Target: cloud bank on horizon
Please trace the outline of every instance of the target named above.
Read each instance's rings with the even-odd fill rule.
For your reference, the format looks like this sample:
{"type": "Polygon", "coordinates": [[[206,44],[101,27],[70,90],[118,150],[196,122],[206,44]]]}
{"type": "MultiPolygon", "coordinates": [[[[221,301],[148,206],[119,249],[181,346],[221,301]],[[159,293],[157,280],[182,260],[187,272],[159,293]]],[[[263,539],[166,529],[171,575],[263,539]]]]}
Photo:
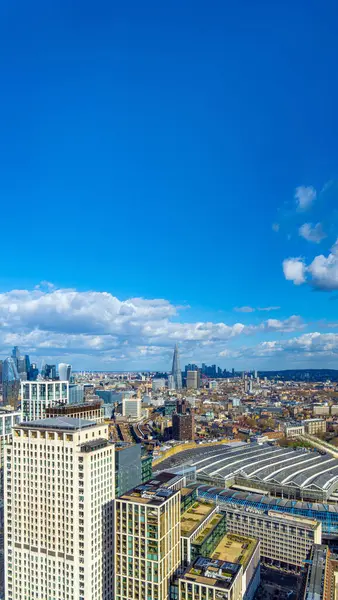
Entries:
{"type": "MultiPolygon", "coordinates": [[[[288,339],[278,339],[306,329],[307,325],[300,316],[292,315],[284,319],[268,318],[255,323],[196,321],[190,322],[181,318],[180,311],[188,307],[176,306],[166,299],[131,298],[123,301],[107,292],[81,291],[73,289],[57,289],[50,283],[44,282],[31,290],[12,290],[0,294],[0,347],[2,356],[8,355],[12,346],[16,345],[35,359],[61,360],[67,358],[76,368],[111,369],[169,369],[173,345],[179,343],[183,359],[197,361],[233,359],[238,365],[271,357],[292,354],[293,360],[295,356],[311,356],[315,354],[335,356],[338,352],[338,334],[307,333],[288,339]]],[[[277,306],[256,309],[262,311],[277,310],[277,306]]]]}

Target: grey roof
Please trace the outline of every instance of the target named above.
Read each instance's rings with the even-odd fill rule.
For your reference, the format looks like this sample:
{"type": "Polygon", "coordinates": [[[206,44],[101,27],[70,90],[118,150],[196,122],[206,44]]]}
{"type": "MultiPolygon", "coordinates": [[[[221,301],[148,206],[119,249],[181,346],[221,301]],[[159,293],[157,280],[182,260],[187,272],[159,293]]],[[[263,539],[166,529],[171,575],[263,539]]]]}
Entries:
{"type": "MultiPolygon", "coordinates": [[[[243,447],[233,448],[226,446],[191,450],[187,452],[183,452],[176,464],[180,461],[181,465],[196,467],[196,475],[202,480],[206,480],[222,483],[231,478],[238,477],[257,482],[257,486],[264,484],[276,484],[306,490],[318,490],[330,495],[338,486],[338,460],[328,454],[323,456],[316,451],[295,450],[291,448],[283,448],[266,444],[247,444],[243,447]]],[[[174,463],[167,466],[176,466],[174,463]]],[[[163,468],[163,463],[159,466],[163,468]]]]}
{"type": "Polygon", "coordinates": [[[88,428],[98,424],[94,421],[69,417],[49,417],[51,418],[41,419],[25,422],[20,424],[20,427],[33,428],[53,429],[70,430],[75,430],[88,428]]]}

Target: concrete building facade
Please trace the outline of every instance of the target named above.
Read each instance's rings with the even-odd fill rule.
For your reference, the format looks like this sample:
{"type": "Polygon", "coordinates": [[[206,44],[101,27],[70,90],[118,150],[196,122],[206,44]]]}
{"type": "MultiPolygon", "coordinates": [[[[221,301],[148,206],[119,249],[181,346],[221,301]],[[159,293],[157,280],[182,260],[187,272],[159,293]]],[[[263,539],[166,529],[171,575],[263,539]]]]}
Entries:
{"type": "Polygon", "coordinates": [[[227,531],[259,539],[261,543],[261,555],[264,562],[293,571],[300,571],[304,564],[314,543],[320,544],[322,540],[322,524],[315,520],[288,515],[277,511],[269,511],[265,513],[240,510],[230,506],[222,509],[226,515],[227,531]]]}
{"type": "Polygon", "coordinates": [[[186,387],[189,389],[199,389],[200,385],[200,372],[196,370],[192,371],[188,370],[187,372],[186,383],[186,387]]]}
{"type": "Polygon", "coordinates": [[[63,600],[113,600],[113,509],[115,468],[114,463],[114,446],[108,442],[108,426],[89,421],[64,417],[38,420],[14,426],[12,443],[6,447],[5,508],[5,552],[6,600],[46,599],[63,600]]]}
{"type": "Polygon", "coordinates": [[[305,431],[307,434],[314,435],[318,433],[321,433],[326,432],[326,422],[324,419],[318,418],[314,418],[312,419],[308,419],[303,421],[303,425],[305,426],[305,431]]]}
{"type": "Polygon", "coordinates": [[[141,419],[141,399],[137,397],[138,398],[128,397],[124,397],[122,400],[122,415],[134,421],[137,421],[141,419]]]}

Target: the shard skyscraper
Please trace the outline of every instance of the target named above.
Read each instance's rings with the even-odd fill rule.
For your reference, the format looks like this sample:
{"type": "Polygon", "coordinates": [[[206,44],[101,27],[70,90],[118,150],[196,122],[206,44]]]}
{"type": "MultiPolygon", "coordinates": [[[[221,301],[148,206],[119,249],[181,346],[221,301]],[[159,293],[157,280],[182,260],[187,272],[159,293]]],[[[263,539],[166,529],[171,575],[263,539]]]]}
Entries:
{"type": "Polygon", "coordinates": [[[178,346],[176,343],[174,350],[173,360],[172,367],[172,374],[175,387],[176,390],[182,389],[182,375],[181,371],[179,353],[178,346]]]}

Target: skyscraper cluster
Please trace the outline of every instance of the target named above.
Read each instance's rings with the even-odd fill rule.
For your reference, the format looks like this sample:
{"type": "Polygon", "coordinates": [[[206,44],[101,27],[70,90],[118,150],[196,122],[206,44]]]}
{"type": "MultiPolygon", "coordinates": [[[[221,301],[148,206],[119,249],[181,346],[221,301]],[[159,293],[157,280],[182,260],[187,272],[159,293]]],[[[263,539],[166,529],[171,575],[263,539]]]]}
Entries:
{"type": "Polygon", "coordinates": [[[30,361],[29,354],[22,355],[18,346],[14,346],[10,356],[1,361],[0,378],[0,383],[2,383],[2,394],[4,404],[9,404],[16,408],[18,406],[20,397],[20,389],[22,382],[31,382],[39,380],[51,380],[70,381],[71,377],[71,364],[60,363],[57,370],[56,364],[49,364],[43,363],[40,374],[36,363],[30,361]]]}

